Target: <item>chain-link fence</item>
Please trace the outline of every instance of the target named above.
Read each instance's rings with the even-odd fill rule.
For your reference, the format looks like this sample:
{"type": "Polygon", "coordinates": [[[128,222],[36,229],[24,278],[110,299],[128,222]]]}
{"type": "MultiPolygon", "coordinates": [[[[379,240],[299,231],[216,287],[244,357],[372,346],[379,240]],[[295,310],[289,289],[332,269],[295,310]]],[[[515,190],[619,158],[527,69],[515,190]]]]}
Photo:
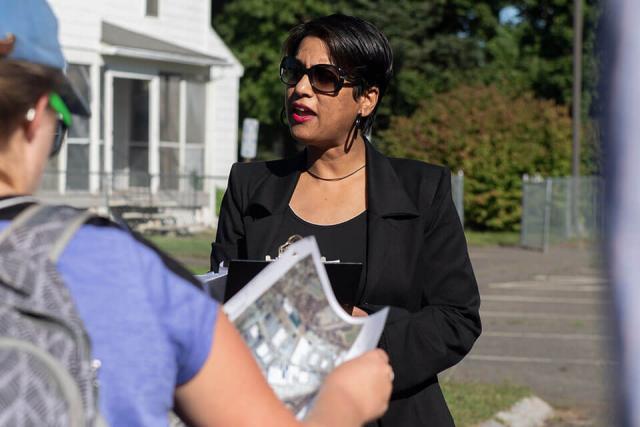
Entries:
{"type": "Polygon", "coordinates": [[[227,176],[177,175],[155,175],[144,173],[122,171],[111,173],[81,173],[46,171],[37,194],[43,200],[53,203],[63,203],[82,208],[87,208],[99,213],[124,220],[128,225],[140,231],[151,232],[188,232],[198,228],[215,227],[220,203],[227,184],[227,176]]]}
{"type": "Polygon", "coordinates": [[[602,191],[604,187],[601,177],[592,176],[580,177],[557,177],[553,178],[529,177],[525,175],[523,179],[522,214],[521,225],[521,246],[528,247],[546,251],[550,244],[577,239],[593,240],[598,238],[602,229],[602,191]]]}
{"type": "Polygon", "coordinates": [[[458,171],[457,173],[452,173],[451,178],[452,196],[455,207],[460,219],[461,224],[464,226],[464,175],[462,171],[458,171]]]}

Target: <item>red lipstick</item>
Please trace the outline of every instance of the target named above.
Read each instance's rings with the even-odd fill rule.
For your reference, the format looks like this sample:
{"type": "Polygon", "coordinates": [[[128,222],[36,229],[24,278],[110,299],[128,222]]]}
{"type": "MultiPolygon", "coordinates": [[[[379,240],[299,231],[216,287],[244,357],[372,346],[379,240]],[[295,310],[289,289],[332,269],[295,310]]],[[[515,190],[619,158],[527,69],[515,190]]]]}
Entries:
{"type": "Polygon", "coordinates": [[[312,119],[316,115],[314,111],[310,108],[303,104],[295,101],[292,105],[293,110],[291,115],[293,119],[297,123],[303,123],[312,119]]]}
{"type": "Polygon", "coordinates": [[[313,115],[301,115],[296,112],[295,111],[292,115],[293,120],[298,123],[303,123],[312,119],[313,117],[313,115]]]}

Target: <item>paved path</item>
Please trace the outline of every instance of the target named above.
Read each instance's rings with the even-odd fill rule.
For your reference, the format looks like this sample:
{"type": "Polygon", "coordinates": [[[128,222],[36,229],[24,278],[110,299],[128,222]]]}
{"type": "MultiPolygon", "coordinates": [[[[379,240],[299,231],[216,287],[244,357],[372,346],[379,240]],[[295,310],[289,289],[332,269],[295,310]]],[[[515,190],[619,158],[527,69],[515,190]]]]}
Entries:
{"type": "Polygon", "coordinates": [[[602,278],[599,259],[592,249],[575,245],[552,247],[547,254],[522,249],[501,247],[471,248],[470,254],[479,284],[482,298],[481,316],[483,321],[483,334],[468,357],[460,364],[443,374],[453,379],[498,383],[506,382],[527,385],[538,395],[559,410],[559,417],[550,423],[549,427],[598,426],[612,425],[609,408],[610,392],[607,380],[613,367],[612,358],[607,352],[612,343],[607,314],[609,299],[605,282],[602,278]]]}

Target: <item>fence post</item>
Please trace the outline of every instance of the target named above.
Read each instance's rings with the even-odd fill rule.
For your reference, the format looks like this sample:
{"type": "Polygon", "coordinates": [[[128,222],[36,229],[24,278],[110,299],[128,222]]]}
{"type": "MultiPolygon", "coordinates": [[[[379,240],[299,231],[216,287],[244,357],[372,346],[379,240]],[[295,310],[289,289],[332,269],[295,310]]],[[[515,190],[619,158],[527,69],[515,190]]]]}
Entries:
{"type": "Polygon", "coordinates": [[[552,185],[553,181],[551,178],[547,178],[546,182],[545,201],[544,212],[543,239],[543,252],[547,253],[549,244],[550,222],[551,211],[552,189],[552,185]]]}
{"type": "Polygon", "coordinates": [[[603,237],[605,222],[604,210],[605,192],[604,194],[605,189],[604,180],[600,177],[593,178],[593,183],[596,194],[595,208],[597,217],[597,229],[596,231],[599,238],[603,237]]]}
{"type": "Polygon", "coordinates": [[[572,176],[572,198],[573,202],[572,207],[572,221],[574,233],[574,237],[579,238],[584,236],[584,226],[580,219],[581,214],[580,211],[581,185],[582,176],[572,176]]]}
{"type": "Polygon", "coordinates": [[[192,196],[192,207],[193,205],[192,212],[193,222],[195,223],[196,222],[197,212],[197,189],[199,188],[198,181],[198,177],[197,172],[193,171],[191,172],[190,181],[192,196]]]}
{"type": "Polygon", "coordinates": [[[457,175],[458,178],[457,183],[457,208],[459,216],[460,221],[464,229],[464,174],[463,170],[458,170],[457,175]]]}
{"type": "Polygon", "coordinates": [[[109,175],[105,172],[101,172],[102,189],[104,197],[105,211],[107,216],[111,216],[110,201],[110,185],[111,181],[109,175]]]}
{"type": "Polygon", "coordinates": [[[569,177],[564,179],[568,180],[567,181],[566,190],[566,200],[567,206],[565,209],[565,225],[566,223],[565,238],[567,239],[571,238],[575,232],[574,228],[573,215],[574,208],[573,207],[574,200],[573,197],[573,177],[569,177]]]}
{"type": "Polygon", "coordinates": [[[522,205],[521,222],[520,245],[525,246],[527,230],[526,211],[527,213],[527,183],[529,182],[529,178],[528,174],[522,174],[522,205]]]}

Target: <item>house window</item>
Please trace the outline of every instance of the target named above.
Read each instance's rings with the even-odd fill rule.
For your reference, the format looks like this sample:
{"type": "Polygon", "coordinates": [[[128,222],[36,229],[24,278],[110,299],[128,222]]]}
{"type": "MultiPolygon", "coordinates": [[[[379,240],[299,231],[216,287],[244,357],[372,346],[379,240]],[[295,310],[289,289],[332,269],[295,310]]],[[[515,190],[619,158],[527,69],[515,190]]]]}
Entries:
{"type": "Polygon", "coordinates": [[[171,142],[178,143],[179,139],[180,117],[180,77],[175,75],[160,75],[160,140],[163,142],[171,142]]]}
{"type": "Polygon", "coordinates": [[[186,141],[189,144],[203,144],[205,139],[204,135],[205,129],[205,120],[206,114],[205,110],[206,104],[206,87],[204,83],[188,81],[186,87],[187,124],[186,141]]]}
{"type": "Polygon", "coordinates": [[[181,93],[180,84],[181,80],[180,76],[174,75],[162,75],[160,79],[160,189],[166,189],[177,190],[179,185],[179,176],[180,118],[181,93]]]}
{"type": "Polygon", "coordinates": [[[179,173],[179,147],[169,146],[161,144],[159,151],[160,163],[160,188],[164,190],[178,190],[180,178],[179,173]]]}
{"type": "Polygon", "coordinates": [[[201,190],[204,170],[205,124],[206,112],[206,84],[184,79],[181,75],[160,75],[160,181],[160,190],[201,190]]]}
{"type": "Polygon", "coordinates": [[[206,104],[206,85],[200,82],[188,81],[186,85],[186,147],[184,171],[188,175],[195,178],[188,180],[193,190],[202,190],[202,180],[196,180],[195,176],[202,176],[204,172],[204,152],[205,130],[206,104]]]}
{"type": "Polygon", "coordinates": [[[160,0],[145,0],[145,16],[152,17],[158,17],[159,1],[160,0]]]}
{"type": "Polygon", "coordinates": [[[130,85],[130,125],[129,136],[128,165],[130,169],[130,186],[145,187],[150,184],[148,172],[149,168],[149,101],[150,83],[146,80],[137,80],[133,79],[129,81],[130,85]]]}
{"type": "MultiPolygon", "coordinates": [[[[88,190],[89,186],[89,153],[90,123],[89,118],[73,115],[73,124],[69,131],[67,155],[67,189],[72,190],[88,190]]],[[[67,70],[67,76],[84,101],[89,105],[91,101],[91,87],[90,66],[86,65],[73,64],[69,64],[67,70]]]]}
{"type": "Polygon", "coordinates": [[[54,192],[58,191],[58,184],[60,175],[59,166],[59,160],[58,156],[48,160],[46,167],[39,186],[39,190],[45,192],[54,192]]]}

